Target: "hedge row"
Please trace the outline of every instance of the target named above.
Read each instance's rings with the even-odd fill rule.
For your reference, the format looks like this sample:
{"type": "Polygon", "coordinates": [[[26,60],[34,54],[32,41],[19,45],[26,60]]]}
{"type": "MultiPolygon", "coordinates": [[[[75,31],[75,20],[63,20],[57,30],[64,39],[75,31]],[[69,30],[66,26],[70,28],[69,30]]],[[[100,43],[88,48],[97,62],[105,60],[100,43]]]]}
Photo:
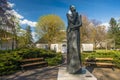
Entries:
{"type": "Polygon", "coordinates": [[[8,51],[1,51],[0,54],[0,75],[9,74],[13,73],[20,69],[20,65],[19,61],[23,59],[30,58],[35,58],[44,57],[45,59],[48,63],[48,65],[53,65],[51,66],[56,65],[57,65],[61,63],[62,61],[62,57],[61,53],[57,53],[53,51],[49,50],[39,49],[33,48],[35,49],[23,49],[11,51],[10,50],[8,51]]]}
{"type": "Polygon", "coordinates": [[[112,51],[104,52],[106,51],[102,52],[98,52],[86,53],[82,53],[82,60],[84,63],[86,57],[87,58],[93,58],[91,59],[98,58],[113,58],[113,63],[116,64],[117,67],[120,68],[120,51],[112,51]]]}

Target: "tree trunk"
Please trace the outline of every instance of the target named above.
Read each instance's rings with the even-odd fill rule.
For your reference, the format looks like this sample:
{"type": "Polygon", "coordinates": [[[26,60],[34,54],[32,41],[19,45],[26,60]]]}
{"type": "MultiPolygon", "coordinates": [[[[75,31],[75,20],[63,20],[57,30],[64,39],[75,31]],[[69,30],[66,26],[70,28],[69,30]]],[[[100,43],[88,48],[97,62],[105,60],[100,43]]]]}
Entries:
{"type": "Polygon", "coordinates": [[[50,50],[51,43],[48,43],[48,49],[50,50]]]}
{"type": "Polygon", "coordinates": [[[14,28],[12,27],[13,36],[12,39],[12,50],[14,50],[14,44],[15,46],[14,41],[14,28]]]}

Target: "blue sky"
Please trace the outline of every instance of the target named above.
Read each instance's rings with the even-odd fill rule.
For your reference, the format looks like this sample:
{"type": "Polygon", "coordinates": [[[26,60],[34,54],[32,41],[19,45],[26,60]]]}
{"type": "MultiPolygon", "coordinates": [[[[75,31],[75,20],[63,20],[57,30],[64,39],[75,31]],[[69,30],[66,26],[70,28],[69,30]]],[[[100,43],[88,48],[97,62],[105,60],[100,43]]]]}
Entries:
{"type": "MultiPolygon", "coordinates": [[[[119,19],[120,17],[120,7],[119,3],[120,5],[120,0],[9,0],[10,3],[14,4],[13,8],[17,13],[18,14],[23,18],[20,19],[24,22],[22,22],[23,25],[27,23],[28,21],[28,24],[37,22],[40,16],[46,15],[49,14],[55,14],[61,17],[61,18],[65,23],[67,27],[67,23],[66,14],[68,11],[69,7],[71,4],[75,5],[77,10],[80,14],[85,15],[91,20],[91,19],[95,19],[102,22],[103,23],[108,23],[111,17],[113,17],[117,19],[119,19]]],[[[32,25],[33,27],[32,26],[32,31],[34,31],[34,25],[32,25]]],[[[24,25],[23,28],[25,28],[24,25]]]]}

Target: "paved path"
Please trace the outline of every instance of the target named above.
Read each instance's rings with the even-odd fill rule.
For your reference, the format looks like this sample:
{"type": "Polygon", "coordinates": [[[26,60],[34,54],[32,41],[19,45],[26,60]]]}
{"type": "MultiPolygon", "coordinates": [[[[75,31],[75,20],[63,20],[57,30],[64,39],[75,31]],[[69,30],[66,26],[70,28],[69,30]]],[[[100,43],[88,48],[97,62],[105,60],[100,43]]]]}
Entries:
{"type": "MultiPolygon", "coordinates": [[[[7,76],[0,77],[0,80],[57,80],[58,72],[58,68],[61,66],[65,66],[66,65],[60,65],[60,66],[50,67],[39,68],[25,71],[24,73],[21,71],[11,75],[7,76]]],[[[115,69],[109,68],[99,68],[95,67],[97,68],[88,67],[87,69],[92,73],[93,73],[94,76],[97,77],[98,80],[120,80],[120,69],[114,68],[115,69]]]]}
{"type": "Polygon", "coordinates": [[[120,69],[116,68],[111,68],[105,67],[107,68],[103,67],[90,67],[86,68],[98,79],[96,80],[120,80],[120,69]]]}
{"type": "Polygon", "coordinates": [[[58,68],[59,67],[43,67],[45,68],[40,68],[36,69],[28,70],[23,73],[22,71],[16,73],[12,75],[0,77],[0,80],[57,80],[58,68]]]}
{"type": "Polygon", "coordinates": [[[92,72],[94,76],[95,76],[99,79],[97,80],[120,80],[120,69],[115,68],[114,70],[110,68],[95,68],[93,72],[92,72]]]}

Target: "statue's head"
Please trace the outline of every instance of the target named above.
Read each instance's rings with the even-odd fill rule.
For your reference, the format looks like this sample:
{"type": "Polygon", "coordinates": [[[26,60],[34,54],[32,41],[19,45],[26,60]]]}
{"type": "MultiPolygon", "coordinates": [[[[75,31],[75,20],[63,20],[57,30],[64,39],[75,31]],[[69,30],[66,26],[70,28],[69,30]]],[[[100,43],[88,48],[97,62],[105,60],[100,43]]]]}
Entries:
{"type": "Polygon", "coordinates": [[[71,12],[77,11],[76,10],[74,5],[70,5],[70,8],[71,12]]]}

